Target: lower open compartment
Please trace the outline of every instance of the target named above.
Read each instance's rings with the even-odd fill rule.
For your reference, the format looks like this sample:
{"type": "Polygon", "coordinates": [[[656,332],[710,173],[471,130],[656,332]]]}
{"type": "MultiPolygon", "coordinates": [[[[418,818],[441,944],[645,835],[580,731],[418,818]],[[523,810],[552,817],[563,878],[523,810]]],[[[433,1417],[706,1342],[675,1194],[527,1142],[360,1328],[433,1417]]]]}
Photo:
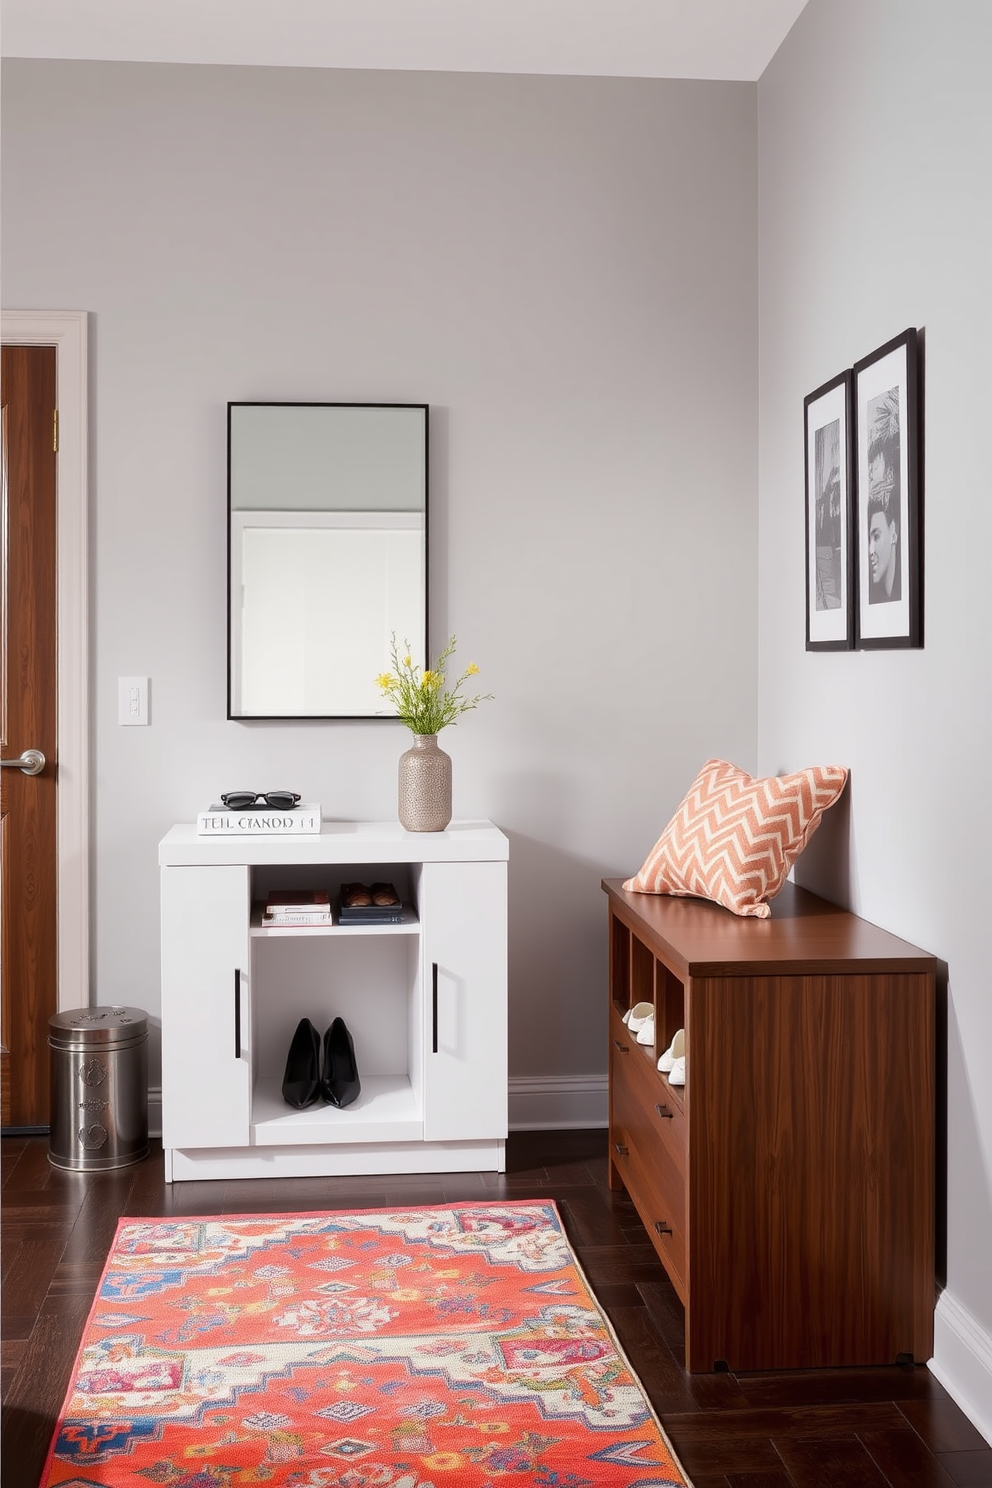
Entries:
{"type": "Polygon", "coordinates": [[[285,933],[252,939],[251,1056],[253,1075],[250,1121],[251,1143],[262,1146],[422,1140],[424,1115],[423,997],[419,927],[387,927],[393,933],[353,934],[330,931],[322,935],[285,933]],[[302,1111],[284,1102],[281,1087],[291,1041],[300,1019],[310,1019],[322,1040],[335,1018],[342,1018],[352,1038],[361,1089],[356,1101],[342,1109],[321,1100],[302,1111]]]}
{"type": "Polygon", "coordinates": [[[641,1018],[650,1009],[653,1038],[650,1045],[656,1058],[669,1048],[678,1029],[685,1030],[685,985],[616,914],[611,913],[609,922],[610,986],[613,1005],[620,1019],[636,1008],[641,1018]]]}

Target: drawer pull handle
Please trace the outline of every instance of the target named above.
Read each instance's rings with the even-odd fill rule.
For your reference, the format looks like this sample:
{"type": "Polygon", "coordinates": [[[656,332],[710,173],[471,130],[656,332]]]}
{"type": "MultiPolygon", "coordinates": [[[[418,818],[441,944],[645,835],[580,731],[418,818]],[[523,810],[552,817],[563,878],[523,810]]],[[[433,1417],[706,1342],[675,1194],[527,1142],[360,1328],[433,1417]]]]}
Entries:
{"type": "Polygon", "coordinates": [[[627,1156],[629,1150],[627,1146],[617,1141],[614,1145],[618,1155],[623,1156],[627,1156]]]}
{"type": "Polygon", "coordinates": [[[612,1041],[619,1052],[625,1054],[629,1053],[629,1046],[616,1038],[612,1041]]]}
{"type": "Polygon", "coordinates": [[[654,1228],[659,1235],[672,1235],[673,1231],[670,1225],[663,1221],[654,1221],[654,1228]]]}
{"type": "Polygon", "coordinates": [[[655,1108],[659,1116],[664,1119],[674,1119],[674,1113],[668,1106],[657,1102],[655,1108]]]}

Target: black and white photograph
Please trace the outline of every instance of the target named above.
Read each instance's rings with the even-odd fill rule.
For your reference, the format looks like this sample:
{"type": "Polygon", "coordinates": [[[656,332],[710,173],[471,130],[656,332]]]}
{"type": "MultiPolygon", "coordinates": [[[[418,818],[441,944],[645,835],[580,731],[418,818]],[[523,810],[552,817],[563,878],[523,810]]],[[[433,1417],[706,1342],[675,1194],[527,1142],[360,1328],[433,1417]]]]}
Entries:
{"type": "Polygon", "coordinates": [[[804,405],[806,521],[806,650],[849,650],[853,643],[853,613],[851,517],[851,373],[848,369],[806,397],[804,405]]]}
{"type": "Polygon", "coordinates": [[[854,365],[856,444],[856,513],[857,591],[856,644],[861,649],[921,646],[922,642],[920,591],[921,537],[919,487],[917,380],[917,332],[911,328],[854,365]]]}

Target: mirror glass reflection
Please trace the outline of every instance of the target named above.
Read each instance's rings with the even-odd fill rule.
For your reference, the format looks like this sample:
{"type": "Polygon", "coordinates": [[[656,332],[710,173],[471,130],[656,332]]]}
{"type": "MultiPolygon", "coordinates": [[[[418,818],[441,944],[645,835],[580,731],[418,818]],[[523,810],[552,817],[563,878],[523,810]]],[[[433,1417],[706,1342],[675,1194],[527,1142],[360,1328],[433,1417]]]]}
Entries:
{"type": "Polygon", "coordinates": [[[427,405],[240,403],[228,404],[229,580],[229,718],[367,718],[392,716],[374,680],[389,668],[392,635],[425,665],[427,625],[427,405]]]}

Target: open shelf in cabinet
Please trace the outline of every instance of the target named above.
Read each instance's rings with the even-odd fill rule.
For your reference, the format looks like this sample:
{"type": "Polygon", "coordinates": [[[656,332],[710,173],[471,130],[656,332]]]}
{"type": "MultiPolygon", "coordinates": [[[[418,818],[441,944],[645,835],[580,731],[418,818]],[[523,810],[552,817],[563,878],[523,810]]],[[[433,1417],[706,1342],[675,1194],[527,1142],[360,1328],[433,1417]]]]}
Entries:
{"type": "Polygon", "coordinates": [[[341,924],[336,918],[336,911],[332,911],[332,920],[330,924],[312,925],[291,924],[274,926],[263,924],[264,901],[256,901],[252,907],[250,930],[251,937],[287,938],[294,935],[311,936],[345,936],[414,935],[419,933],[420,923],[415,910],[407,904],[402,907],[402,922],[358,923],[341,924]]]}
{"type": "Polygon", "coordinates": [[[310,935],[365,935],[416,934],[419,930],[419,865],[383,862],[372,864],[268,864],[255,866],[251,873],[251,899],[250,933],[253,937],[264,936],[286,937],[295,934],[310,935]],[[338,907],[342,885],[355,882],[392,884],[401,902],[403,918],[400,923],[339,923],[338,907]],[[323,890],[328,894],[332,915],[331,924],[267,926],[263,922],[263,912],[268,894],[273,889],[323,890]]]}
{"type": "Polygon", "coordinates": [[[252,1060],[254,1072],[250,1121],[256,1145],[418,1140],[423,1136],[423,992],[418,924],[410,926],[380,926],[370,935],[369,927],[316,929],[301,935],[287,929],[252,939],[252,1060]],[[281,1082],[290,1041],[300,1019],[310,1018],[321,1036],[339,1015],[351,1033],[361,1085],[360,1097],[346,1109],[318,1105],[300,1113],[287,1106],[281,1095],[281,1082]]]}
{"type": "Polygon", "coordinates": [[[409,1079],[399,1075],[361,1075],[362,1086],[359,1097],[353,1104],[342,1109],[322,1104],[300,1111],[290,1110],[282,1098],[279,1080],[270,1078],[256,1080],[252,1098],[252,1141],[258,1146],[280,1146],[366,1142],[416,1141],[423,1138],[422,1104],[409,1079]]]}
{"type": "Polygon", "coordinates": [[[669,1047],[676,1032],[686,1027],[684,984],[617,915],[611,915],[609,924],[611,977],[610,982],[615,1021],[612,1037],[630,1044],[631,1051],[650,1066],[666,1096],[670,1094],[680,1108],[684,1104],[684,1087],[672,1087],[663,1074],[657,1070],[657,1058],[669,1047]],[[656,1037],[653,1045],[639,1045],[622,1020],[627,1011],[640,1003],[649,1003],[654,1008],[656,1037]]]}

